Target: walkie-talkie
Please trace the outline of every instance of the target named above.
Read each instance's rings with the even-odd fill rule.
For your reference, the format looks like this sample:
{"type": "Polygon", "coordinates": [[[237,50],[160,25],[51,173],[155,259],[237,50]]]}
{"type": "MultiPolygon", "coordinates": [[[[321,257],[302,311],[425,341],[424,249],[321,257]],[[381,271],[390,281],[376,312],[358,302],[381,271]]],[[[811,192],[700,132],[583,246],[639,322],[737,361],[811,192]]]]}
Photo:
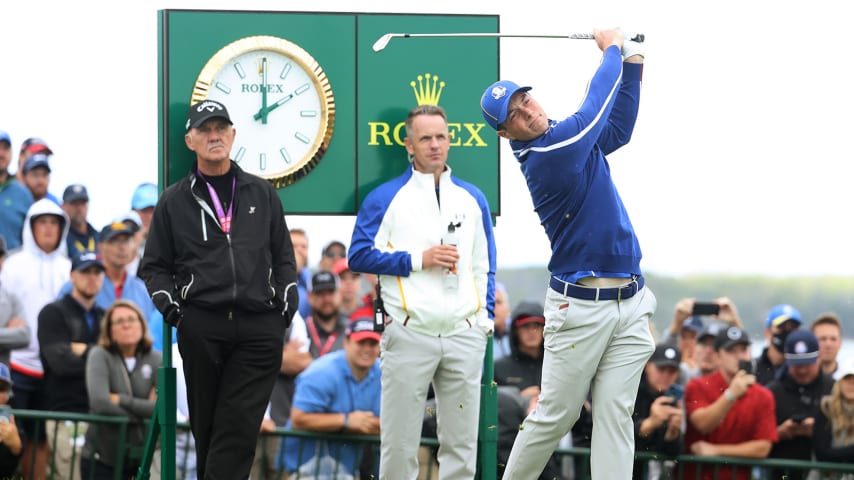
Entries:
{"type": "Polygon", "coordinates": [[[379,278],[377,278],[376,291],[376,297],[373,301],[374,313],[374,322],[373,329],[375,332],[382,333],[385,327],[386,315],[383,302],[381,295],[381,288],[379,278]]]}

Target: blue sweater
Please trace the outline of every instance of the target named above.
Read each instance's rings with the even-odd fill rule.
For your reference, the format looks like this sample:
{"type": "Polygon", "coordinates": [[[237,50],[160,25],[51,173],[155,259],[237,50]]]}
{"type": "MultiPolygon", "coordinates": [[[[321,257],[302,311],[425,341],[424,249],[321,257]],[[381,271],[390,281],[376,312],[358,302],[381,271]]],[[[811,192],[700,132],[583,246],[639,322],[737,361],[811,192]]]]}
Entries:
{"type": "Polygon", "coordinates": [[[613,45],[604,52],[603,59],[590,83],[585,99],[576,113],[561,121],[551,121],[548,130],[538,138],[525,142],[513,140],[510,144],[523,172],[537,213],[553,248],[548,270],[557,275],[567,275],[585,271],[640,274],[641,249],[626,210],[610,175],[610,168],[605,156],[629,142],[633,130],[638,109],[642,68],[641,64],[622,63],[620,49],[613,45]]]}
{"type": "Polygon", "coordinates": [[[0,185],[0,234],[5,238],[7,251],[10,251],[21,246],[23,225],[28,209],[34,202],[32,195],[28,189],[16,181],[11,175],[7,180],[0,185]]]}

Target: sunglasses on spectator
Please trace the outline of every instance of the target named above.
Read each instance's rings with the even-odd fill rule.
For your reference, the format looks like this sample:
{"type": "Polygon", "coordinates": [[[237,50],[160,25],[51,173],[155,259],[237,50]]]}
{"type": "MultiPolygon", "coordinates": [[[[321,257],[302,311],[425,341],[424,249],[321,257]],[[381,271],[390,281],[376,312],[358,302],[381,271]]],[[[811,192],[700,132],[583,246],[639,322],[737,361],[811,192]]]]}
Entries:
{"type": "Polygon", "coordinates": [[[328,258],[332,258],[336,257],[341,258],[345,258],[346,256],[346,252],[338,250],[334,251],[328,251],[324,253],[324,256],[328,258]]]}

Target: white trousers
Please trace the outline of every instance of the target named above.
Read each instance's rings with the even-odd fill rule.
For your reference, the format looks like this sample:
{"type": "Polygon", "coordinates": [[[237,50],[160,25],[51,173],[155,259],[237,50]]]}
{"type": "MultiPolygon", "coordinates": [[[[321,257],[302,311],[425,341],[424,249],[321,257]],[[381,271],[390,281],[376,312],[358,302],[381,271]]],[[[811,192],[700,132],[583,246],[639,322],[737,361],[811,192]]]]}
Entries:
{"type": "Polygon", "coordinates": [[[450,337],[437,337],[416,332],[396,321],[387,325],[382,337],[381,356],[382,381],[381,420],[381,456],[379,474],[380,480],[415,480],[419,471],[417,459],[429,385],[432,380],[437,406],[437,419],[439,478],[443,480],[473,480],[476,471],[477,447],[482,369],[487,337],[483,329],[477,326],[450,337]]]}
{"type": "Polygon", "coordinates": [[[656,306],[655,295],[647,288],[643,288],[629,299],[596,301],[575,299],[549,289],[546,296],[544,337],[545,345],[541,391],[537,407],[525,420],[517,436],[506,466],[504,478],[515,480],[537,479],[561,439],[577,421],[588,391],[592,390],[593,429],[591,443],[591,472],[593,480],[631,480],[634,455],[634,433],[632,416],[641,374],[654,349],[654,342],[648,326],[656,306]]]}

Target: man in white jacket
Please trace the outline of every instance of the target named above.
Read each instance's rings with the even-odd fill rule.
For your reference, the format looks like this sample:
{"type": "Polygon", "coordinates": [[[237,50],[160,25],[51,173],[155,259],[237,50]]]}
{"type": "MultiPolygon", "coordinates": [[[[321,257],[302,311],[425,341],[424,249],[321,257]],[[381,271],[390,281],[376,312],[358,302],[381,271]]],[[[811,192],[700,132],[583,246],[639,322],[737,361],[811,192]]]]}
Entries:
{"type": "Polygon", "coordinates": [[[478,188],[453,176],[446,163],[451,144],[445,111],[436,105],[422,105],[412,110],[407,117],[405,146],[412,160],[402,175],[379,186],[366,197],[358,213],[350,247],[349,266],[354,272],[378,274],[384,308],[387,313],[381,347],[382,390],[380,479],[395,480],[415,478],[418,471],[417,455],[426,399],[432,382],[437,403],[440,478],[475,478],[481,375],[487,337],[492,331],[494,296],[495,251],[491,215],[486,198],[478,188]]]}
{"type": "MultiPolygon", "coordinates": [[[[71,263],[67,255],[66,239],[69,226],[68,218],[61,208],[51,200],[44,198],[37,201],[29,208],[23,227],[21,248],[8,256],[0,273],[0,282],[19,297],[24,307],[24,317],[32,333],[28,347],[12,350],[10,365],[14,382],[12,404],[13,409],[44,410],[43,371],[39,349],[39,343],[36,337],[39,313],[44,306],[56,299],[61,288],[70,278],[71,263]]],[[[21,458],[21,465],[24,470],[24,478],[45,478],[48,450],[46,432],[41,422],[38,433],[39,443],[27,442],[21,458]],[[29,471],[34,463],[35,471],[29,471]],[[32,456],[35,452],[35,464],[32,456]]],[[[21,424],[29,438],[34,438],[36,422],[23,420],[21,424]]]]}

